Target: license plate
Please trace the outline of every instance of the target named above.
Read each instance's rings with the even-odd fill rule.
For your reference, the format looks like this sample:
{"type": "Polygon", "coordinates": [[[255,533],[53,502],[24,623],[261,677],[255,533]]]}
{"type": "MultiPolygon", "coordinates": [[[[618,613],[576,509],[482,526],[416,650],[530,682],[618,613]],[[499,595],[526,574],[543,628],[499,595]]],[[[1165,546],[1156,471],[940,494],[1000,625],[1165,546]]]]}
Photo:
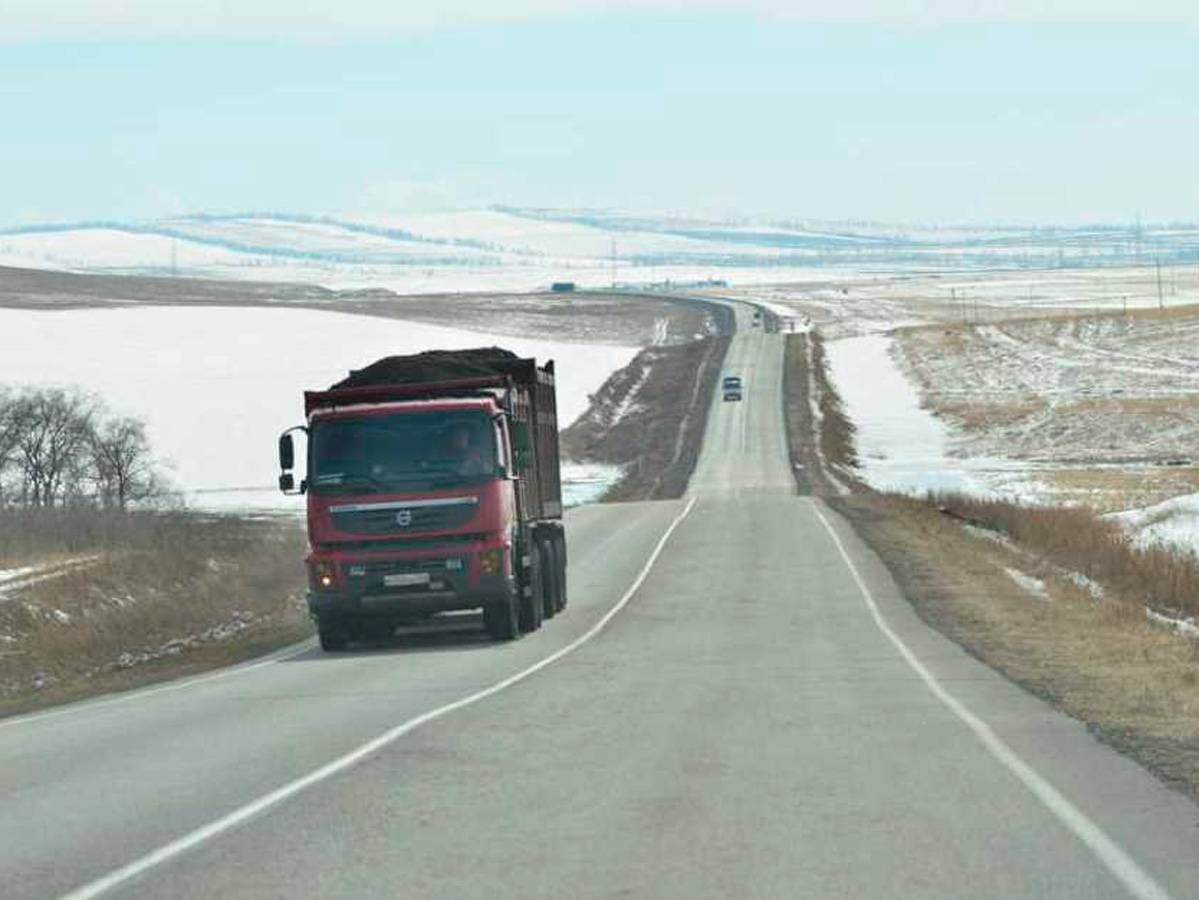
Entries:
{"type": "Polygon", "coordinates": [[[401,573],[399,574],[385,575],[383,581],[386,586],[400,587],[421,584],[428,584],[430,580],[430,573],[401,573]]]}

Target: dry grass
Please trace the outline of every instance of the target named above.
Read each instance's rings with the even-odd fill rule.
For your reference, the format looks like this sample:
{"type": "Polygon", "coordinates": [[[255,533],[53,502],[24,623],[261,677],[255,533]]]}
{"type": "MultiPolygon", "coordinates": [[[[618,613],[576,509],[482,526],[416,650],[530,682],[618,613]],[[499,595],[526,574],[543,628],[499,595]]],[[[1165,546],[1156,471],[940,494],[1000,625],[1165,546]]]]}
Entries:
{"type": "Polygon", "coordinates": [[[37,524],[41,539],[24,541],[42,547],[41,559],[54,552],[100,552],[99,562],[8,592],[0,599],[0,711],[12,712],[173,676],[202,667],[221,665],[301,638],[311,631],[302,602],[304,535],[298,523],[250,520],[231,516],[138,513],[95,516],[60,510],[29,515],[27,511],[5,511],[0,517],[11,533],[14,518],[37,524]]]}
{"type": "Polygon", "coordinates": [[[824,473],[811,425],[810,396],[813,389],[810,364],[811,342],[807,334],[790,334],[785,338],[784,357],[784,417],[793,471],[795,472],[799,491],[804,494],[824,493],[824,473]]]}
{"type": "Polygon", "coordinates": [[[841,398],[829,376],[827,358],[823,340],[819,335],[814,333],[810,341],[812,370],[821,425],[818,438],[823,458],[830,465],[845,470],[856,468],[858,464],[855,437],[855,427],[846,414],[841,398]]]}
{"type": "Polygon", "coordinates": [[[1171,616],[1199,617],[1199,560],[1192,554],[1178,549],[1136,547],[1118,523],[1101,517],[1082,507],[1045,507],[956,495],[945,495],[935,498],[936,507],[989,530],[1007,535],[1019,546],[1064,569],[1081,574],[1099,583],[1113,600],[1130,605],[1135,617],[1141,617],[1145,606],[1171,616]]]}
{"type": "Polygon", "coordinates": [[[936,405],[935,414],[950,420],[956,426],[967,429],[982,429],[1014,425],[1025,421],[1036,415],[1045,411],[1047,404],[1038,398],[999,403],[993,402],[941,402],[936,405]]]}
{"type": "Polygon", "coordinates": [[[1055,415],[1067,416],[1080,414],[1114,416],[1135,416],[1152,418],[1155,422],[1168,423],[1171,419],[1186,424],[1199,409],[1199,396],[1182,396],[1174,395],[1154,397],[1086,397],[1059,404],[1055,409],[1055,415]]]}
{"type": "Polygon", "coordinates": [[[603,496],[605,501],[676,498],[682,495],[698,458],[712,395],[730,338],[715,337],[683,344],[646,348],[608,379],[593,398],[588,411],[560,435],[563,456],[580,461],[596,461],[625,466],[625,475],[603,496]],[[615,411],[627,404],[624,414],[617,418],[615,411]]]}
{"type": "Polygon", "coordinates": [[[1100,514],[1153,505],[1179,495],[1199,492],[1199,468],[1192,466],[1140,466],[1121,468],[1114,467],[1092,468],[1078,467],[1038,471],[1035,476],[1045,487],[1046,491],[1060,503],[1085,505],[1100,514]]]}

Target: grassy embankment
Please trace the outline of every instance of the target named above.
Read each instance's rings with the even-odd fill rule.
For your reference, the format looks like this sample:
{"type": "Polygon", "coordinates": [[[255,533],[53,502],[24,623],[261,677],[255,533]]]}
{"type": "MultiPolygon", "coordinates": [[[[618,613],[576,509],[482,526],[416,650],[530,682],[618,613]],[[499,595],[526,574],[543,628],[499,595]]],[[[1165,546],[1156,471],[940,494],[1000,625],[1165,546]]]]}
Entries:
{"type": "Polygon", "coordinates": [[[239,661],[304,638],[311,631],[302,602],[304,538],[301,523],[188,513],[121,512],[92,509],[7,509],[0,510],[0,569],[33,568],[31,572],[0,582],[0,715],[17,712],[146,684],[239,661]]]}
{"type": "Polygon", "coordinates": [[[587,412],[561,434],[561,447],[564,458],[618,465],[625,469],[622,478],[603,496],[605,501],[677,498],[683,494],[697,460],[707,420],[709,405],[730,339],[720,336],[679,344],[644,348],[630,363],[610,376],[596,393],[587,412]]]}
{"type": "Polygon", "coordinates": [[[786,381],[789,435],[794,455],[810,474],[800,487],[821,496],[850,519],[888,566],[921,617],[984,662],[1088,726],[1096,735],[1135,758],[1172,785],[1199,797],[1199,641],[1178,634],[1147,617],[1146,606],[1174,618],[1199,615],[1199,561],[1182,552],[1137,549],[1111,522],[1084,508],[1041,508],[955,496],[917,498],[874,492],[853,478],[853,425],[846,420],[821,360],[819,338],[789,337],[786,381]],[[813,421],[806,389],[819,398],[819,421],[813,421]],[[810,448],[816,443],[822,448],[818,459],[810,448]],[[837,483],[851,485],[848,494],[838,489],[837,483]]]}

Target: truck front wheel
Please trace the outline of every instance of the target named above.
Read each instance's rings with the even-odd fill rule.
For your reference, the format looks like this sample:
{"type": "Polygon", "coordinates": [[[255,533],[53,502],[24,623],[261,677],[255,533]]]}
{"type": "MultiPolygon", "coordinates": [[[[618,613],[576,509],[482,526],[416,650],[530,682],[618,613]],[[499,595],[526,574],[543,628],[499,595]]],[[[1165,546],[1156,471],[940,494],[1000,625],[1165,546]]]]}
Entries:
{"type": "Polygon", "coordinates": [[[343,627],[330,623],[321,623],[318,627],[318,638],[321,649],[327,652],[337,652],[345,649],[348,642],[348,636],[346,631],[343,627]]]}
{"type": "Polygon", "coordinates": [[[483,613],[484,625],[487,632],[493,639],[506,641],[515,639],[519,635],[518,598],[514,590],[502,601],[488,604],[483,607],[483,613]]]}
{"type": "Polygon", "coordinates": [[[529,554],[530,562],[521,585],[520,628],[522,632],[533,632],[541,627],[543,616],[543,589],[542,574],[544,566],[544,550],[540,541],[533,541],[529,546],[529,554]]]}

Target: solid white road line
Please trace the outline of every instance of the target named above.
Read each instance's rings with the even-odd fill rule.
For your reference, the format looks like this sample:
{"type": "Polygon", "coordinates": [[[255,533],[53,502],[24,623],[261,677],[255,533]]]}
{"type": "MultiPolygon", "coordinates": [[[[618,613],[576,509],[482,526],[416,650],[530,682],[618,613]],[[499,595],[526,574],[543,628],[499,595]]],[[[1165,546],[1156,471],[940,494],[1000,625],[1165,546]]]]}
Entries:
{"type": "Polygon", "coordinates": [[[496,694],[518,683],[577,649],[598,634],[631,599],[647,577],[670,537],[696,503],[694,496],[668,526],[637,576],[619,600],[589,629],[575,640],[530,666],[481,690],[407,720],[359,747],[309,773],[254,800],[218,819],[158,848],[134,861],[64,895],[62,900],[86,900],[97,897],[229,830],[303,791],[344,771],[423,725],[496,694]]]}
{"type": "Polygon", "coordinates": [[[926,685],[930,692],[975,734],[988,751],[1026,786],[1048,810],[1085,844],[1102,864],[1133,896],[1147,900],[1169,900],[1170,895],[1115,842],[997,736],[990,726],[971,712],[947,691],[888,624],[840,538],[817,504],[812,501],[812,508],[832,539],[858,587],[877,626],[926,685]]]}

